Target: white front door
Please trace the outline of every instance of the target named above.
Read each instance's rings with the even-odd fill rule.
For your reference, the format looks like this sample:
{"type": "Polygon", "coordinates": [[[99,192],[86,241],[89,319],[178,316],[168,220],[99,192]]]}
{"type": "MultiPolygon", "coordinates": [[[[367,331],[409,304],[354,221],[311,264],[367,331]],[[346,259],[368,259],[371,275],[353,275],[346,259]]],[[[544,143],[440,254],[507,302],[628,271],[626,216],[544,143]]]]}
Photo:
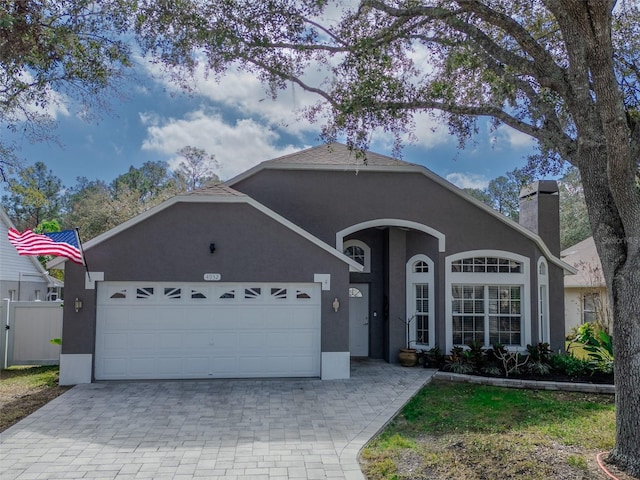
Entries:
{"type": "Polygon", "coordinates": [[[369,356],[369,284],[351,284],[349,290],[349,329],[350,335],[349,339],[350,349],[350,356],[363,357],[369,356]]]}

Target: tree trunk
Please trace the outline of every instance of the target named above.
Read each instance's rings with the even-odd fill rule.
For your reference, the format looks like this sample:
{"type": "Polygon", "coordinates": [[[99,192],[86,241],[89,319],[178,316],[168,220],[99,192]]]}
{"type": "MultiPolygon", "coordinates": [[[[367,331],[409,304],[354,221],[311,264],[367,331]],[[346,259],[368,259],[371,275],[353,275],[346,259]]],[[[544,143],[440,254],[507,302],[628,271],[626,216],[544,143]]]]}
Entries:
{"type": "Polygon", "coordinates": [[[610,461],[635,477],[640,477],[640,333],[640,266],[627,262],[624,268],[615,276],[611,290],[611,296],[614,319],[613,337],[615,361],[614,360],[616,395],[616,445],[609,455],[610,461]]]}
{"type": "MultiPolygon", "coordinates": [[[[613,317],[614,370],[616,390],[616,444],[609,456],[610,461],[633,476],[640,477],[640,263],[638,259],[639,239],[624,232],[637,230],[637,225],[623,224],[609,185],[601,180],[606,177],[607,166],[606,155],[596,141],[581,146],[579,154],[579,164],[590,221],[608,290],[613,317]]],[[[591,129],[591,136],[596,133],[591,129]]],[[[634,222],[640,222],[638,217],[634,222]]]]}

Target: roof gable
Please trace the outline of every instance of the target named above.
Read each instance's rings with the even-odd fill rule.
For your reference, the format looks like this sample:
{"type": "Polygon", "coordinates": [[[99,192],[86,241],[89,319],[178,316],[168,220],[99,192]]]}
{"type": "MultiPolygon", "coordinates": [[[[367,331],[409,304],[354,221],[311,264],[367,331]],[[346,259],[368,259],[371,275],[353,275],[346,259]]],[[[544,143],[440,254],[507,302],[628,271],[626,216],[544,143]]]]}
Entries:
{"type": "Polygon", "coordinates": [[[541,237],[476,199],[467,193],[423,166],[399,160],[383,155],[372,152],[366,152],[363,157],[357,156],[355,152],[346,145],[337,143],[331,143],[318,146],[263,162],[224,183],[231,187],[245,179],[254,175],[263,170],[271,169],[294,170],[331,170],[348,171],[391,172],[414,173],[423,175],[468,202],[483,210],[534,242],[548,260],[561,268],[568,274],[576,274],[575,268],[552,254],[541,237]]]}
{"type": "MultiPolygon", "coordinates": [[[[177,203],[242,203],[247,204],[276,221],[318,247],[341,260],[358,271],[362,271],[362,266],[334,248],[275,212],[244,194],[226,185],[219,184],[201,188],[183,195],[173,197],[141,214],[94,238],[84,244],[85,251],[113,237],[150,217],[155,215],[177,203]]],[[[67,260],[62,257],[58,257],[46,264],[50,268],[57,268],[67,260]]]]}

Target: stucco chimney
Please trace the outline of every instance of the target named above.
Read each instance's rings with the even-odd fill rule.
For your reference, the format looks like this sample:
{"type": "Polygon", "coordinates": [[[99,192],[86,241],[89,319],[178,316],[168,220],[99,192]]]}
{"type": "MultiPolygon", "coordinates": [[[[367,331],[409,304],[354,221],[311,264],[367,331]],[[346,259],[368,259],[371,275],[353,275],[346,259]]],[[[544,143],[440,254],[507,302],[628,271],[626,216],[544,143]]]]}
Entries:
{"type": "Polygon", "coordinates": [[[520,193],[520,208],[519,217],[521,225],[539,235],[553,254],[559,257],[560,253],[559,201],[559,190],[556,180],[541,180],[523,188],[520,193]]]}

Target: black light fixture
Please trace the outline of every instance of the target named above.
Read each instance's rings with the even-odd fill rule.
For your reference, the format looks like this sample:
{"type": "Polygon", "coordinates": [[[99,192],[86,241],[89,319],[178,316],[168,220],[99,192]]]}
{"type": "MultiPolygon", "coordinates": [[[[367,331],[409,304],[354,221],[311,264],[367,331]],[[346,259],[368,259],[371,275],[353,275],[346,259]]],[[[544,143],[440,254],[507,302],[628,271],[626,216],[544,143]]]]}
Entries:
{"type": "Polygon", "coordinates": [[[215,252],[216,248],[215,243],[210,243],[209,248],[211,254],[213,254],[215,252]]]}

